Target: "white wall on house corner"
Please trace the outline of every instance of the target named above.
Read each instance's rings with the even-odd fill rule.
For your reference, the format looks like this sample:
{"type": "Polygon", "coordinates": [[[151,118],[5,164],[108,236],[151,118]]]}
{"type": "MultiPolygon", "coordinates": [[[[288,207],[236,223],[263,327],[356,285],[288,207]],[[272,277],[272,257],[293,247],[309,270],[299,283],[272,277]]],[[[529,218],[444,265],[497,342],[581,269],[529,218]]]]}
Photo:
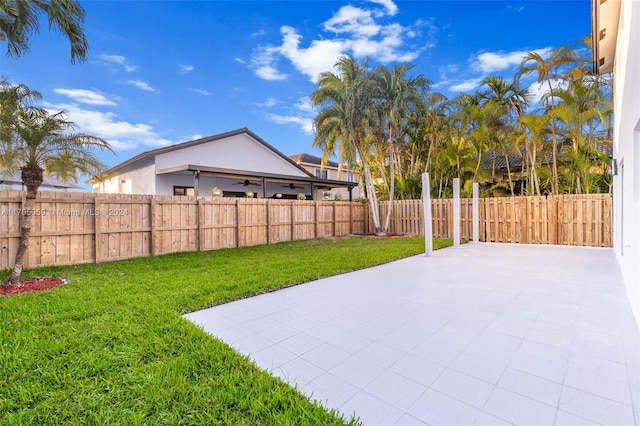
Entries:
{"type": "Polygon", "coordinates": [[[98,184],[93,184],[92,189],[93,192],[113,194],[113,193],[136,194],[155,194],[156,187],[155,170],[154,165],[151,165],[137,169],[129,170],[113,176],[98,184]]]}
{"type": "Polygon", "coordinates": [[[614,70],[614,158],[618,165],[618,174],[614,177],[613,186],[614,207],[613,218],[613,244],[637,322],[640,327],[640,2],[636,0],[622,0],[617,40],[614,70]]]}

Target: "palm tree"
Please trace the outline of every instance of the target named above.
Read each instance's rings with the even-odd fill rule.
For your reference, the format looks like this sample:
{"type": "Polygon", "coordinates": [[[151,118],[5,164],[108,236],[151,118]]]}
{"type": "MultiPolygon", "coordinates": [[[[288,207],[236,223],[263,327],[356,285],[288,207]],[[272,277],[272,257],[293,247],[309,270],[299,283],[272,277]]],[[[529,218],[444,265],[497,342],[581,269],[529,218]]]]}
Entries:
{"type": "Polygon", "coordinates": [[[517,150],[517,139],[514,131],[519,118],[524,112],[527,106],[527,100],[528,91],[525,89],[521,89],[517,81],[509,83],[501,77],[489,76],[482,81],[487,90],[480,95],[485,101],[481,107],[490,109],[492,113],[489,118],[491,121],[490,127],[493,132],[493,137],[496,144],[496,148],[501,151],[505,158],[507,169],[507,173],[511,195],[514,196],[514,186],[512,181],[509,158],[509,154],[517,150]]]}
{"type": "Polygon", "coordinates": [[[596,85],[582,78],[569,80],[569,88],[556,91],[560,102],[550,110],[550,115],[560,121],[564,125],[567,141],[571,144],[570,154],[566,154],[569,166],[575,168],[571,174],[576,178],[575,187],[576,193],[588,193],[593,189],[590,184],[593,180],[590,174],[590,167],[585,166],[594,156],[590,149],[593,142],[592,138],[594,130],[599,122],[604,124],[607,108],[602,109],[603,100],[596,85]]]}
{"type": "Polygon", "coordinates": [[[429,81],[421,75],[417,77],[410,77],[406,75],[414,66],[404,63],[400,65],[394,65],[391,70],[385,66],[378,67],[375,71],[375,78],[378,84],[379,96],[382,102],[383,123],[385,123],[388,143],[390,176],[388,192],[389,196],[389,202],[386,217],[383,228],[386,233],[389,226],[395,189],[395,167],[396,161],[395,154],[396,148],[401,139],[400,132],[403,122],[407,122],[411,114],[417,115],[421,109],[422,95],[428,87],[429,81]]]}
{"type": "MultiPolygon", "coordinates": [[[[60,153],[75,164],[80,165],[82,170],[97,172],[105,168],[90,150],[95,149],[112,150],[105,140],[82,133],[68,133],[75,128],[75,124],[67,120],[67,115],[65,111],[52,114],[44,110],[31,107],[27,104],[17,104],[14,109],[15,117],[11,125],[13,132],[12,142],[10,152],[0,152],[0,158],[4,159],[7,154],[19,161],[23,183],[26,188],[26,194],[21,221],[21,233],[13,269],[5,284],[14,285],[19,284],[24,261],[24,256],[28,246],[33,216],[29,213],[34,211],[36,195],[43,180],[43,173],[44,169],[60,162],[60,153]]],[[[4,93],[0,90],[0,99],[4,99],[4,93]]]]}
{"type": "Polygon", "coordinates": [[[88,49],[88,43],[83,28],[85,17],[85,11],[77,0],[16,0],[6,1],[0,1],[0,31],[4,32],[8,41],[7,54],[11,57],[19,57],[29,52],[29,37],[34,33],[38,33],[40,29],[40,14],[46,14],[49,28],[54,29],[64,34],[69,40],[71,47],[71,63],[82,62],[86,60],[88,49]]]}
{"type": "Polygon", "coordinates": [[[368,62],[366,58],[361,67],[354,58],[343,56],[335,64],[338,73],[328,72],[321,73],[316,84],[317,88],[310,96],[312,106],[322,108],[314,120],[315,135],[313,145],[323,150],[323,162],[337,153],[340,162],[352,165],[356,164],[358,158],[362,165],[375,234],[384,234],[380,221],[376,193],[369,163],[371,154],[367,134],[375,120],[377,105],[375,101],[376,83],[367,69],[368,62]]]}
{"type": "MultiPolygon", "coordinates": [[[[517,74],[517,78],[533,73],[537,73],[537,82],[540,84],[546,83],[548,87],[548,92],[549,96],[542,98],[551,101],[546,106],[547,110],[555,105],[555,95],[554,93],[553,80],[558,80],[560,68],[572,65],[576,63],[578,59],[574,51],[566,47],[560,47],[552,52],[547,59],[537,52],[529,52],[521,62],[520,69],[517,74]]],[[[552,119],[551,124],[552,146],[552,163],[553,185],[553,193],[557,194],[559,190],[559,184],[557,162],[558,151],[557,147],[556,128],[555,122],[552,119]]]]}
{"type": "Polygon", "coordinates": [[[10,175],[17,171],[19,164],[16,151],[14,147],[16,143],[14,130],[17,120],[19,110],[32,109],[37,109],[30,104],[42,98],[41,94],[35,91],[31,91],[26,85],[13,85],[3,78],[0,83],[0,168],[10,175]]]}
{"type": "Polygon", "coordinates": [[[543,115],[539,116],[531,114],[525,114],[520,117],[520,124],[524,133],[525,143],[525,152],[527,160],[530,165],[530,177],[531,185],[536,195],[541,196],[540,181],[538,174],[538,170],[537,159],[544,145],[544,139],[549,121],[549,115],[543,115]]]}

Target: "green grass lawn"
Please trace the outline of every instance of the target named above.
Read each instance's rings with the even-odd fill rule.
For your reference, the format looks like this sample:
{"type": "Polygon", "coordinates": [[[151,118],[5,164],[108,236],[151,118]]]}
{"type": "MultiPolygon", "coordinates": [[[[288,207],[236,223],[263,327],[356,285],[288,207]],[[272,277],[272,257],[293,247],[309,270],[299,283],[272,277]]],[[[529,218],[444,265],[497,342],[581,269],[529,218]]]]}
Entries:
{"type": "MultiPolygon", "coordinates": [[[[0,424],[229,424],[255,425],[260,424],[338,424],[354,422],[311,402],[295,389],[258,368],[248,359],[183,318],[180,314],[319,278],[376,265],[423,252],[424,238],[378,238],[353,237],[331,240],[317,240],[205,252],[185,253],[107,263],[27,270],[22,276],[61,276],[69,279],[69,283],[52,291],[0,298],[0,424]]],[[[434,248],[450,245],[452,241],[434,240],[434,248]]],[[[0,280],[4,281],[10,272],[0,270],[0,280]]]]}

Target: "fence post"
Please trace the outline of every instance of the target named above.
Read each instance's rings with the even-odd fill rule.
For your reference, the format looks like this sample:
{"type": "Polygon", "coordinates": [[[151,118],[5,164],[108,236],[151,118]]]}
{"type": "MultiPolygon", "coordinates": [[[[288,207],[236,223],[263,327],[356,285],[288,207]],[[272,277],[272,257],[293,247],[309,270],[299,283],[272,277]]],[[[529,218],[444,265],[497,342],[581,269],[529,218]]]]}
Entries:
{"type": "Polygon", "coordinates": [[[204,220],[204,214],[202,201],[203,201],[201,197],[198,197],[197,202],[196,208],[197,208],[196,218],[197,234],[196,232],[197,238],[197,251],[203,251],[203,244],[204,236],[203,234],[204,232],[202,228],[204,220]]]}
{"type": "Polygon", "coordinates": [[[433,237],[432,224],[431,207],[430,186],[429,173],[423,173],[422,176],[423,200],[424,204],[424,218],[425,240],[425,256],[431,256],[433,249],[433,237]]]}
{"type": "Polygon", "coordinates": [[[100,214],[97,213],[100,211],[100,201],[97,195],[94,199],[94,227],[95,259],[95,263],[99,263],[100,261],[100,214]]]}
{"type": "Polygon", "coordinates": [[[241,198],[237,198],[239,199],[236,199],[236,210],[235,214],[236,224],[236,247],[240,247],[240,202],[241,198]]]}
{"type": "Polygon", "coordinates": [[[155,256],[155,241],[154,243],[155,235],[155,228],[156,224],[155,215],[155,197],[151,197],[149,200],[149,220],[150,224],[149,245],[149,251],[151,256],[155,256]]]}
{"type": "Polygon", "coordinates": [[[296,207],[295,205],[296,201],[291,201],[291,241],[295,241],[296,225],[295,227],[296,215],[296,207]]]}
{"type": "Polygon", "coordinates": [[[473,243],[479,243],[479,186],[478,182],[473,182],[473,192],[472,217],[473,243]]]}
{"type": "Polygon", "coordinates": [[[459,247],[460,243],[460,178],[454,178],[453,181],[453,241],[454,247],[459,247]]]}
{"type": "Polygon", "coordinates": [[[320,201],[315,199],[314,204],[314,220],[315,218],[314,227],[314,238],[319,238],[319,209],[320,211],[319,205],[320,201]]]}
{"type": "Polygon", "coordinates": [[[266,236],[267,244],[271,244],[271,218],[270,214],[271,206],[270,208],[271,200],[267,198],[266,205],[266,236]]]}

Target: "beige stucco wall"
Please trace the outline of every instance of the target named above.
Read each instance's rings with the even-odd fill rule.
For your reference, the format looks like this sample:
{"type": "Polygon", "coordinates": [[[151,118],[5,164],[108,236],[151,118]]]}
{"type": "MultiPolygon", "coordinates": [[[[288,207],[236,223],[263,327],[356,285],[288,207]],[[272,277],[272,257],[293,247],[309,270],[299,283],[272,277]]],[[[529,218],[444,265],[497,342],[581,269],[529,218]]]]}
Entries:
{"type": "Polygon", "coordinates": [[[618,164],[618,174],[614,178],[614,195],[613,243],[638,324],[640,325],[640,156],[640,0],[622,0],[614,69],[614,157],[618,164]]]}

